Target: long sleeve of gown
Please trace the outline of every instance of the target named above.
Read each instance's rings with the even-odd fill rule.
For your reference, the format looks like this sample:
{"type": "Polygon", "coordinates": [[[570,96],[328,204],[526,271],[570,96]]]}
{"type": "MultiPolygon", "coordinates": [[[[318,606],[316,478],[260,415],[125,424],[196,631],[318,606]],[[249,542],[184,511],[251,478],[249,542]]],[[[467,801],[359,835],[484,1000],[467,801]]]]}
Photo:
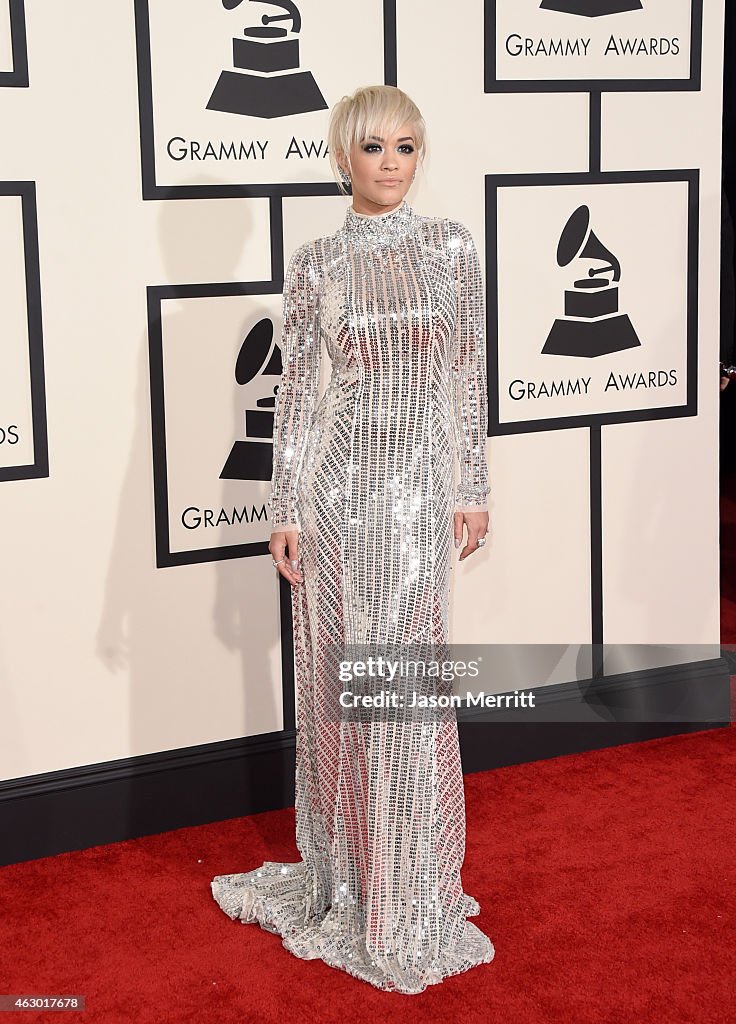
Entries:
{"type": "Polygon", "coordinates": [[[472,235],[462,223],[453,220],[450,226],[450,250],[457,302],[454,357],[451,366],[455,439],[460,468],[460,476],[455,495],[455,511],[476,511],[488,509],[487,495],[489,491],[486,452],[488,413],[483,276],[480,261],[472,235]]]}
{"type": "Polygon", "coordinates": [[[300,530],[296,497],[296,487],[309,429],[318,394],[320,370],[320,348],[318,278],[311,244],[305,243],[293,253],[286,272],[283,289],[282,374],[275,405],[273,438],[273,466],[269,504],[272,530],[300,530]]]}

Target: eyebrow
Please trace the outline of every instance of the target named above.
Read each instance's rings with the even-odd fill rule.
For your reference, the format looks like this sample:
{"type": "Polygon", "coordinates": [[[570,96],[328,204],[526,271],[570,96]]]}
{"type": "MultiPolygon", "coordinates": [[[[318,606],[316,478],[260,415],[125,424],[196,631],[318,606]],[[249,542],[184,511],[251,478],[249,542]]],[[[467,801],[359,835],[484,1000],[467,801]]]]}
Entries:
{"type": "MultiPolygon", "coordinates": [[[[405,136],[407,137],[402,137],[398,139],[399,142],[408,141],[414,141],[413,136],[405,136]]],[[[372,135],[366,138],[379,141],[384,141],[382,137],[374,136],[372,135]]]]}

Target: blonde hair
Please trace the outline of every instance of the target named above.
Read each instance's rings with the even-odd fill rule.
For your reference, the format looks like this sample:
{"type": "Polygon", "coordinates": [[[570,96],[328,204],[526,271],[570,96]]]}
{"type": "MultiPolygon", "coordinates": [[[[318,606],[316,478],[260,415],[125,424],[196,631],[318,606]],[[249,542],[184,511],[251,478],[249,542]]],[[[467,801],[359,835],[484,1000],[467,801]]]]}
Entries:
{"type": "Polygon", "coordinates": [[[407,94],[395,86],[379,85],[358,88],[351,96],[343,96],[332,108],[329,122],[327,139],[330,162],[334,176],[342,193],[348,194],[340,173],[336,152],[343,151],[350,167],[350,152],[353,145],[362,141],[371,134],[387,136],[393,134],[405,123],[412,126],[420,164],[426,152],[426,126],[420,110],[407,94]]]}

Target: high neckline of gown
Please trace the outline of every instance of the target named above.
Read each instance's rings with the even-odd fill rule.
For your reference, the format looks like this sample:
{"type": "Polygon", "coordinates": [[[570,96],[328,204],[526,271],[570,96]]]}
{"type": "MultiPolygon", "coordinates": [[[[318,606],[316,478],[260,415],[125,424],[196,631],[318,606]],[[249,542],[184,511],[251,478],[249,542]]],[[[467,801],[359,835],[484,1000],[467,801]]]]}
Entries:
{"type": "Polygon", "coordinates": [[[371,246],[386,244],[396,244],[413,231],[416,225],[417,216],[405,198],[398,206],[384,213],[376,214],[366,214],[355,211],[352,206],[347,207],[343,230],[351,241],[371,246]]]}

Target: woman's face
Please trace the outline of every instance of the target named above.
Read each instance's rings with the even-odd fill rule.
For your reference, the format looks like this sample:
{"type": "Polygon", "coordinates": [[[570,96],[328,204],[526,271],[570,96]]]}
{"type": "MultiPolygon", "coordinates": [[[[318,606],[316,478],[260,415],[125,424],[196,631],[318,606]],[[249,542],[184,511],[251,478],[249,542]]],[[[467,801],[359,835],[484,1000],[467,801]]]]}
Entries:
{"type": "Polygon", "coordinates": [[[350,155],[352,170],[342,158],[338,161],[352,176],[353,206],[356,211],[370,214],[386,212],[400,204],[412,183],[418,159],[418,153],[413,126],[405,123],[394,135],[384,139],[374,134],[353,145],[350,155]]]}

